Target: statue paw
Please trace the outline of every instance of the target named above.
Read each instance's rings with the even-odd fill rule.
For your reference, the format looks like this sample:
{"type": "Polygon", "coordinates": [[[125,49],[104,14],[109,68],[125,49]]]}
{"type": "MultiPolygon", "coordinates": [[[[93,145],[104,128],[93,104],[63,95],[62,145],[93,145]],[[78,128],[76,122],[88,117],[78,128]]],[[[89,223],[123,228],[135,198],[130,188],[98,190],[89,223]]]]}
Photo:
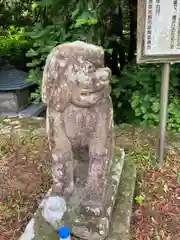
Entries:
{"type": "Polygon", "coordinates": [[[91,216],[95,216],[97,217],[101,216],[104,210],[104,207],[102,203],[98,201],[93,201],[90,200],[88,201],[83,202],[82,206],[81,204],[81,212],[91,216]]]}

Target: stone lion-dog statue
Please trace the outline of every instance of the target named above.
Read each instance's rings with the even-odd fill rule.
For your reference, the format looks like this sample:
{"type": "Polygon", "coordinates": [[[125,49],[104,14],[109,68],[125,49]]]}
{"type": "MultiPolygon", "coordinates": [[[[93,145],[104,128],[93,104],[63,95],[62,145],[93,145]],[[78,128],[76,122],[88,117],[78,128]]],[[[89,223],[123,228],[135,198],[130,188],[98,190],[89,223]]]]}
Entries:
{"type": "Polygon", "coordinates": [[[72,193],[75,187],[74,180],[74,158],[73,149],[77,149],[88,148],[89,164],[87,180],[85,189],[86,195],[86,200],[84,204],[93,207],[102,206],[106,191],[106,179],[111,167],[113,156],[114,137],[113,136],[113,112],[112,101],[110,95],[111,90],[109,84],[111,77],[111,69],[104,67],[104,50],[100,47],[89,44],[79,41],[62,44],[54,48],[48,56],[46,62],[44,69],[42,87],[42,101],[47,104],[47,131],[50,150],[52,154],[52,162],[53,190],[59,195],[66,196],[72,193]]]}

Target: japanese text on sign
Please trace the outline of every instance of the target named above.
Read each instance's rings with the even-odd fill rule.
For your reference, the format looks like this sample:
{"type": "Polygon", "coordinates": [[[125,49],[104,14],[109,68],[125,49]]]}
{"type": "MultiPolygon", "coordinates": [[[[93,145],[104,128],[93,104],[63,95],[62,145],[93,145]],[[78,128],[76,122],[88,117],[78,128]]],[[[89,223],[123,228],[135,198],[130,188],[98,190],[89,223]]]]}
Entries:
{"type": "Polygon", "coordinates": [[[176,55],[180,54],[180,0],[146,0],[146,12],[145,35],[145,41],[144,54],[149,56],[154,55],[176,55]]]}

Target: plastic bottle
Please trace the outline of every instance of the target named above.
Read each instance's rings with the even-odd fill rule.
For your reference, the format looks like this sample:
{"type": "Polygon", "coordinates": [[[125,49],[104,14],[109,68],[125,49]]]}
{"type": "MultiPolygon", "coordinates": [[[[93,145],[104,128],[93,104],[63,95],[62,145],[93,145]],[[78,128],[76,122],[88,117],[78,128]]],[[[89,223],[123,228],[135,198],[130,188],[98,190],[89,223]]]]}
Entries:
{"type": "Polygon", "coordinates": [[[49,196],[44,202],[42,208],[42,215],[45,219],[45,220],[51,224],[51,225],[55,226],[57,225],[55,225],[57,221],[61,221],[62,218],[67,209],[65,200],[64,199],[64,198],[57,196],[49,196]]]}
{"type": "Polygon", "coordinates": [[[71,240],[71,237],[69,228],[68,228],[64,226],[65,227],[61,227],[58,231],[59,239],[62,240],[71,240]]]}

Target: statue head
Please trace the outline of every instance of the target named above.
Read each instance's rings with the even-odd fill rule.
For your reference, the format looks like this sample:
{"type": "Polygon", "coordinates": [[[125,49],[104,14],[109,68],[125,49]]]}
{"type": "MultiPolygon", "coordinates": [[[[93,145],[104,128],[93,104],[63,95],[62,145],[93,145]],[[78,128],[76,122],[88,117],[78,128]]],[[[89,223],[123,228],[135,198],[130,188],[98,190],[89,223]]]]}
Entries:
{"type": "Polygon", "coordinates": [[[59,111],[63,111],[68,103],[70,102],[76,105],[83,106],[90,106],[94,104],[99,100],[104,97],[109,95],[109,80],[111,76],[111,72],[109,68],[104,68],[104,50],[100,47],[96,46],[79,41],[75,41],[75,42],[63,44],[54,48],[47,58],[46,63],[44,70],[43,81],[43,86],[42,97],[45,102],[59,111]]]}

